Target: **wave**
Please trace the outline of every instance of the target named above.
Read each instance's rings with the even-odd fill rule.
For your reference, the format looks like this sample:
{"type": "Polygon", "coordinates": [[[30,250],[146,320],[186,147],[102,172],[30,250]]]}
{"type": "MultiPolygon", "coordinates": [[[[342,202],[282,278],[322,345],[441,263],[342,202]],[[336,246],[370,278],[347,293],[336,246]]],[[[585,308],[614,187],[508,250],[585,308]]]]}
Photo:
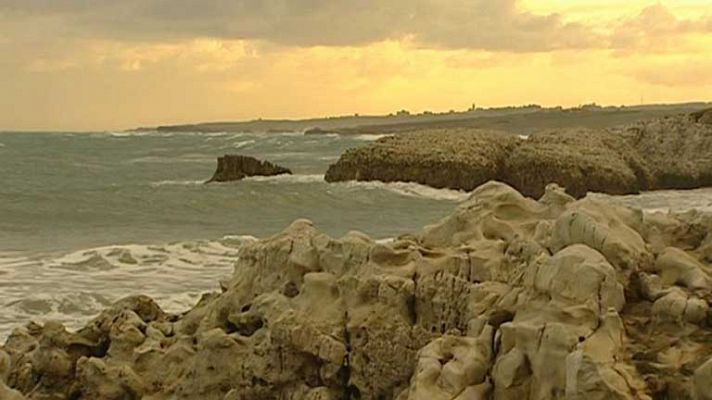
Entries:
{"type": "Polygon", "coordinates": [[[125,161],[125,163],[132,164],[144,163],[163,164],[188,163],[213,163],[216,161],[216,157],[209,157],[203,154],[185,154],[178,156],[147,156],[130,159],[125,161]]]}
{"type": "Polygon", "coordinates": [[[368,141],[375,141],[384,137],[391,136],[393,135],[389,134],[361,134],[353,137],[353,139],[357,140],[368,141]]]}
{"type": "Polygon", "coordinates": [[[645,192],[633,195],[614,196],[598,193],[592,193],[588,195],[596,198],[600,198],[623,205],[641,209],[647,212],[681,212],[695,210],[706,212],[712,212],[712,188],[699,188],[701,189],[679,190],[664,190],[645,192]]]}
{"type": "Polygon", "coordinates": [[[269,176],[256,176],[245,178],[245,181],[261,182],[276,183],[311,183],[324,182],[324,175],[316,174],[281,174],[283,175],[269,176]]]}
{"type": "Polygon", "coordinates": [[[6,147],[6,145],[2,143],[0,143],[0,148],[6,147]]]}
{"type": "Polygon", "coordinates": [[[469,192],[447,189],[439,189],[417,183],[407,182],[391,182],[387,183],[379,181],[370,181],[366,182],[352,181],[341,183],[351,188],[370,189],[383,189],[403,196],[412,197],[459,202],[466,200],[470,196],[469,192]]]}
{"type": "Polygon", "coordinates": [[[138,244],[116,245],[86,249],[64,254],[50,254],[30,256],[22,253],[0,252],[0,271],[4,282],[13,282],[0,290],[0,304],[4,307],[0,317],[0,340],[13,328],[31,320],[55,320],[65,323],[71,328],[78,328],[114,301],[130,295],[149,294],[168,312],[181,312],[193,306],[204,292],[219,290],[218,281],[230,277],[241,246],[256,239],[250,236],[231,235],[215,240],[184,241],[165,244],[138,244]]]}
{"type": "Polygon", "coordinates": [[[203,180],[162,180],[164,181],[152,182],[151,181],[150,186],[154,187],[169,186],[189,186],[202,185],[206,182],[203,180]]]}

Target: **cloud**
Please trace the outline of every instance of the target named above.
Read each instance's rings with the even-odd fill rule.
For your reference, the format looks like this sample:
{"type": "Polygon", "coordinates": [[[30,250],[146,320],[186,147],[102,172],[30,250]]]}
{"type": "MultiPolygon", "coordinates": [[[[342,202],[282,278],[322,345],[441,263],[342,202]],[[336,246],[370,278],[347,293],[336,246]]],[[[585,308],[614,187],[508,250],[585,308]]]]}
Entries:
{"type": "Polygon", "coordinates": [[[617,49],[629,49],[664,50],[671,47],[683,48],[682,41],[685,35],[698,33],[707,34],[712,34],[712,15],[702,16],[697,19],[680,19],[661,3],[645,7],[637,16],[616,21],[610,37],[610,47],[617,49]]]}
{"type": "Polygon", "coordinates": [[[544,51],[553,49],[589,47],[599,40],[593,32],[581,24],[568,23],[558,14],[537,15],[520,9],[517,0],[226,0],[199,1],[195,0],[97,0],[90,2],[83,0],[0,0],[0,16],[50,24],[59,34],[68,36],[103,37],[126,40],[163,40],[172,38],[209,37],[229,39],[256,39],[294,46],[328,45],[333,46],[358,45],[392,39],[410,38],[424,47],[467,48],[514,51],[544,51]]]}

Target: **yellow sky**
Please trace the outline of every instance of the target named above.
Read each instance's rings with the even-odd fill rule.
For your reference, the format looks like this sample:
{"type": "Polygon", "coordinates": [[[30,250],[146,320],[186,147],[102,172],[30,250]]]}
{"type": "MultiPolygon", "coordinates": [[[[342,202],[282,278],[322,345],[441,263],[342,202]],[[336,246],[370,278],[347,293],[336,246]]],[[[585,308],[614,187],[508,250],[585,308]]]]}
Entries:
{"type": "Polygon", "coordinates": [[[0,129],[90,130],[131,128],[137,126],[217,120],[387,113],[404,108],[414,111],[464,109],[474,102],[483,107],[531,103],[568,106],[591,102],[603,104],[635,104],[641,102],[679,102],[712,98],[712,0],[643,1],[585,0],[424,0],[407,3],[393,0],[390,7],[364,10],[322,7],[310,0],[311,7],[268,9],[246,0],[239,13],[231,14],[232,8],[193,11],[188,0],[175,0],[177,9],[165,14],[142,5],[155,0],[121,8],[87,10],[80,0],[63,2],[65,9],[48,0],[19,0],[16,6],[0,4],[0,52],[11,56],[0,59],[0,129]]]}

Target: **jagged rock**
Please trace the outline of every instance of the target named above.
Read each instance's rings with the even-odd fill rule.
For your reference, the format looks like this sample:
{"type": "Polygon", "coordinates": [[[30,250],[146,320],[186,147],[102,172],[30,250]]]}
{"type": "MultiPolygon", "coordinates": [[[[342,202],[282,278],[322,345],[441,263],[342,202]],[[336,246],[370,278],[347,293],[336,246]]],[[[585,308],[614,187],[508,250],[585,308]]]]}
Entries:
{"type": "Polygon", "coordinates": [[[69,332],[58,322],[31,323],[14,331],[0,350],[0,398],[69,400],[112,399],[180,400],[185,399],[228,400],[268,399],[309,400],[362,399],[366,400],[473,399],[522,400],[610,398],[640,400],[705,396],[708,391],[708,361],[712,355],[710,266],[702,251],[711,218],[690,214],[651,215],[588,198],[577,201],[553,184],[539,201],[527,198],[508,185],[492,182],[480,186],[451,215],[415,234],[403,235],[388,243],[379,243],[356,231],[336,240],[321,233],[308,220],[298,220],[277,235],[241,247],[232,278],[222,284],[222,292],[204,295],[195,307],[177,316],[164,313],[152,299],[140,295],[119,301],[77,332],[69,332]]]}
{"type": "Polygon", "coordinates": [[[469,191],[490,180],[500,177],[500,168],[507,154],[517,141],[516,137],[504,134],[482,131],[444,131],[434,130],[386,137],[362,148],[347,150],[336,163],[330,166],[325,176],[326,182],[333,182],[353,180],[362,181],[380,181],[385,182],[402,181],[415,182],[438,188],[460,189],[469,191]]]}
{"type": "Polygon", "coordinates": [[[486,380],[493,353],[492,349],[494,330],[491,326],[484,329],[478,338],[444,336],[426,345],[419,353],[417,365],[407,396],[408,400],[484,400],[488,398],[491,386],[486,380]]]}
{"type": "Polygon", "coordinates": [[[240,180],[252,176],[272,176],[292,173],[289,169],[276,165],[266,161],[262,161],[252,157],[240,155],[226,155],[218,158],[217,168],[212,178],[206,183],[215,182],[224,182],[240,180]]]}

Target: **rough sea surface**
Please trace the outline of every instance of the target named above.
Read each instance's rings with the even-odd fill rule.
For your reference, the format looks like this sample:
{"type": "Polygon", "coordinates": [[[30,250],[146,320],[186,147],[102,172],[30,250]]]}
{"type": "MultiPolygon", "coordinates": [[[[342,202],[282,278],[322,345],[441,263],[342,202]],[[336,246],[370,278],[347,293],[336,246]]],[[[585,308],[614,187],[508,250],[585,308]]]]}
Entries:
{"type": "MultiPolygon", "coordinates": [[[[365,144],[378,136],[307,136],[297,133],[269,134],[235,133],[70,133],[22,133],[0,132],[0,308],[0,341],[14,328],[31,320],[59,320],[76,329],[110,303],[131,294],[145,294],[155,298],[166,310],[177,312],[190,308],[204,292],[218,290],[218,281],[229,276],[241,243],[278,233],[298,217],[314,221],[318,228],[335,237],[357,229],[381,240],[433,223],[451,212],[468,193],[434,189],[410,183],[324,183],[323,174],[345,149],[365,144]],[[249,179],[228,184],[202,184],[214,172],[217,156],[236,153],[255,156],[290,168],[296,175],[249,179]]],[[[702,209],[712,211],[712,188],[688,191],[667,191],[617,197],[613,200],[652,211],[702,209]]]]}

